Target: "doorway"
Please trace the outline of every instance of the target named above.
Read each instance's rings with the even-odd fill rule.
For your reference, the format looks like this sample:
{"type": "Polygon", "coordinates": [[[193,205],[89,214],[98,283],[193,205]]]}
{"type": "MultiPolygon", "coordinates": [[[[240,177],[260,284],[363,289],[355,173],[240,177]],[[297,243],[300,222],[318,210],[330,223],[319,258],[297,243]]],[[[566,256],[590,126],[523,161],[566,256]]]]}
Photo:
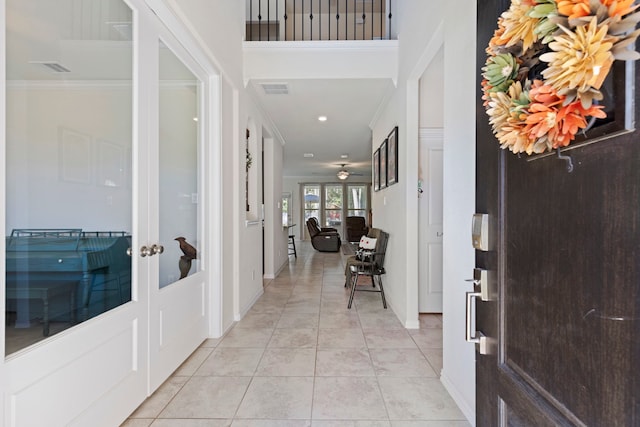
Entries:
{"type": "Polygon", "coordinates": [[[418,313],[443,313],[443,227],[444,217],[443,213],[444,141],[444,116],[440,107],[444,101],[443,83],[444,79],[444,47],[440,46],[429,62],[419,80],[419,105],[420,115],[418,189],[419,204],[418,231],[418,251],[419,255],[418,278],[418,313]]]}

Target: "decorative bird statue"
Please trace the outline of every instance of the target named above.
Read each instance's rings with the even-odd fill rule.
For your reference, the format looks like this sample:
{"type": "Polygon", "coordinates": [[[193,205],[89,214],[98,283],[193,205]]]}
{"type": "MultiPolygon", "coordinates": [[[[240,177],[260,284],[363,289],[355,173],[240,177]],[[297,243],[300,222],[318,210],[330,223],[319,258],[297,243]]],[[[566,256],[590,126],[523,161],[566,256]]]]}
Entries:
{"type": "Polygon", "coordinates": [[[178,237],[173,240],[179,241],[180,250],[181,249],[184,255],[180,257],[179,264],[180,275],[180,279],[181,279],[187,276],[191,268],[192,260],[197,258],[197,251],[195,247],[188,243],[184,237],[178,237]]]}

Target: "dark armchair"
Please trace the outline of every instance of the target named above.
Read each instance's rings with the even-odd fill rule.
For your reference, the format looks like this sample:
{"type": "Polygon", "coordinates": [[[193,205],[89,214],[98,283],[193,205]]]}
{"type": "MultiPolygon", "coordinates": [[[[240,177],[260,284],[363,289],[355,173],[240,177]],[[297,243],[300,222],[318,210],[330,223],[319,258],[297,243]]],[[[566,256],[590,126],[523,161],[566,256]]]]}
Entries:
{"type": "Polygon", "coordinates": [[[336,252],[340,250],[341,242],[340,236],[335,228],[323,228],[319,227],[317,219],[312,217],[306,222],[312,245],[316,250],[323,252],[336,252]]]}
{"type": "Polygon", "coordinates": [[[365,218],[360,216],[347,216],[346,219],[346,226],[347,240],[350,242],[359,242],[362,236],[366,236],[370,228],[366,226],[365,218]]]}

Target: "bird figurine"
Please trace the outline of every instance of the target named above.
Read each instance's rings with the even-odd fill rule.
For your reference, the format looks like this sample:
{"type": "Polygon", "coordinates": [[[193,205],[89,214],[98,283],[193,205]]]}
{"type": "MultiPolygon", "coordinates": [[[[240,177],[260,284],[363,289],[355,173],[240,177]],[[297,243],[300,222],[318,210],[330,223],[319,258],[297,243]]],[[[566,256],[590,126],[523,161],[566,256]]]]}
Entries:
{"type": "Polygon", "coordinates": [[[179,261],[180,279],[181,279],[187,276],[191,268],[192,260],[197,258],[197,251],[195,247],[188,243],[184,237],[178,237],[173,240],[178,241],[180,248],[184,255],[180,257],[179,261]]]}
{"type": "Polygon", "coordinates": [[[181,256],[179,261],[180,279],[186,278],[191,268],[192,260],[188,257],[184,255],[182,256],[181,256]]]}

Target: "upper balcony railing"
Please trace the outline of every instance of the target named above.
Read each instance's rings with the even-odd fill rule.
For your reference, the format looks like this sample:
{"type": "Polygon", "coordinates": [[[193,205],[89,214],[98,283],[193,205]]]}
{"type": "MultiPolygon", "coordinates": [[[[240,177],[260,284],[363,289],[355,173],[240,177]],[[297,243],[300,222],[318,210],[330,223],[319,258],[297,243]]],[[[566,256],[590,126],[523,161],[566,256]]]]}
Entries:
{"type": "Polygon", "coordinates": [[[392,21],[391,0],[247,0],[246,41],[284,41],[307,40],[383,40],[392,38],[391,25],[392,21]]]}

